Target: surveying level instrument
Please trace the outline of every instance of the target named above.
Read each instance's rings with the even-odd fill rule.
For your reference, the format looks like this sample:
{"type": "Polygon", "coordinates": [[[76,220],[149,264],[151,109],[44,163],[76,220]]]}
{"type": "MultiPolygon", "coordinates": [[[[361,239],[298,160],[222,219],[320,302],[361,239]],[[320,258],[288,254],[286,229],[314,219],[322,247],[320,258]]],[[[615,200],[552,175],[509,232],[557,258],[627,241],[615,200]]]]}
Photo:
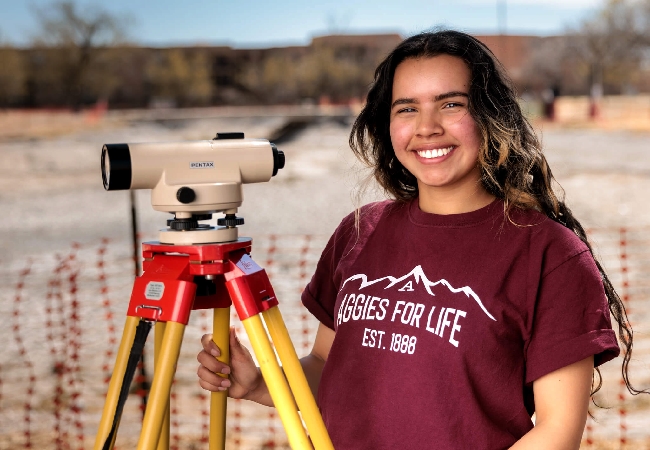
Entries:
{"type": "MultiPolygon", "coordinates": [[[[230,308],[233,304],[250,340],[262,374],[286,432],[292,449],[334,449],[278,308],[278,302],[266,272],[251,257],[252,239],[238,237],[238,226],[244,222],[236,213],[243,200],[241,184],[267,181],[285,166],[284,154],[271,143],[262,139],[245,139],[243,133],[218,133],[213,140],[203,141],[121,144],[105,144],[102,150],[101,162],[103,183],[106,190],[150,188],[153,209],[175,214],[159,235],[159,241],[142,243],[143,272],[134,282],[125,325],[95,442],[94,450],[109,450],[113,448],[126,396],[149,330],[155,324],[154,371],[137,450],[169,450],[170,393],[184,333],[191,311],[198,309],[213,309],[213,340],[222,351],[218,360],[230,365],[229,349],[230,308]],[[224,213],[225,217],[218,219],[216,227],[198,223],[211,219],[213,213],[224,213]]],[[[225,449],[227,391],[211,392],[209,450],[225,449]]]]}

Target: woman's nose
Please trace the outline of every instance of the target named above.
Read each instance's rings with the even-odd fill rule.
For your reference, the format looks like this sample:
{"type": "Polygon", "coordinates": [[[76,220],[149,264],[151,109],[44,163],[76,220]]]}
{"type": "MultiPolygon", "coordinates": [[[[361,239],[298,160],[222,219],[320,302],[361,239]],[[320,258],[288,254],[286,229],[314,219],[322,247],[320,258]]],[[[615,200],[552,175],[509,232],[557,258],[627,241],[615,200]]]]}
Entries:
{"type": "Polygon", "coordinates": [[[431,111],[431,112],[422,111],[419,117],[416,132],[419,136],[428,137],[426,136],[438,135],[442,134],[444,130],[440,115],[435,112],[431,111]]]}

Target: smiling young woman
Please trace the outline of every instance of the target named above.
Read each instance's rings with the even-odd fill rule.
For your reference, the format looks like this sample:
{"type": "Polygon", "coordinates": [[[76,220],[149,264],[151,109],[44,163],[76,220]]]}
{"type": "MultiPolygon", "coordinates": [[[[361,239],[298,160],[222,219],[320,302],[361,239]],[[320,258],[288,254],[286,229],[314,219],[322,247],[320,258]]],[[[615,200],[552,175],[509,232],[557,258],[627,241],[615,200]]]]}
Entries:
{"type": "MultiPolygon", "coordinates": [[[[312,352],[300,360],[336,450],[427,449],[578,449],[586,419],[590,395],[600,387],[592,377],[598,366],[616,357],[620,351],[610,318],[616,322],[620,344],[624,348],[623,377],[630,391],[627,368],[631,355],[632,335],[623,305],[593,253],[582,226],[552,189],[554,180],[536,136],[521,111],[514,90],[491,52],[474,37],[453,30],[419,34],[405,40],[379,65],[365,105],[351,131],[350,146],[359,159],[373,169],[375,178],[391,200],[365,205],[343,219],[324,250],[313,277],[301,295],[304,306],[320,321],[312,352]]],[[[202,339],[203,350],[198,354],[200,385],[212,391],[229,389],[229,396],[273,405],[268,390],[248,351],[231,335],[231,366],[215,360],[220,351],[206,334],[202,339]]]]}

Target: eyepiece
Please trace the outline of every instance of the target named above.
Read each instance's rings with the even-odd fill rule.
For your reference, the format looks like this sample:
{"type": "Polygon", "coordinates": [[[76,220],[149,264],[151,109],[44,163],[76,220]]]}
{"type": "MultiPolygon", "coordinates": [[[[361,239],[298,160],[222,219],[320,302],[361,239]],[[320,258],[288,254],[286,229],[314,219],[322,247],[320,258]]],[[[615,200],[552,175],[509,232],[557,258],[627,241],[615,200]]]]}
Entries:
{"type": "Polygon", "coordinates": [[[282,150],[278,150],[275,144],[271,143],[273,154],[273,158],[274,164],[272,176],[274,176],[277,174],[278,170],[284,168],[285,164],[285,155],[282,150]]]}
{"type": "Polygon", "coordinates": [[[128,144],[105,144],[102,149],[101,162],[102,179],[105,190],[127,190],[131,188],[132,174],[132,170],[130,152],[128,144]]]}

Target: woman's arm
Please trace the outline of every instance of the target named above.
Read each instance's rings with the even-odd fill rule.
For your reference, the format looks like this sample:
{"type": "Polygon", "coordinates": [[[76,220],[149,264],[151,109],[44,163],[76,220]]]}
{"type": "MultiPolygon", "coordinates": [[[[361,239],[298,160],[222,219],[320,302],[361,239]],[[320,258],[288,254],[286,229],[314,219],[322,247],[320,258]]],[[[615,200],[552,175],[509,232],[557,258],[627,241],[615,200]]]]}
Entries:
{"type": "Polygon", "coordinates": [[[317,332],[313,347],[310,354],[300,359],[301,364],[309,385],[314,396],[317,400],[318,391],[323,368],[329,354],[335,335],[335,331],[320,323],[317,332]]]}
{"type": "Polygon", "coordinates": [[[591,391],[594,360],[591,356],[583,360],[557,370],[546,375],[533,382],[533,387],[536,415],[536,423],[534,428],[520,439],[510,450],[517,450],[523,449],[530,450],[546,449],[551,450],[568,450],[579,449],[581,440],[587,417],[591,391]]]}
{"type": "MultiPolygon", "coordinates": [[[[204,389],[211,391],[223,391],[228,389],[230,397],[247,399],[268,406],[274,406],[268,389],[259,369],[255,365],[249,352],[239,341],[231,330],[230,345],[231,365],[229,366],[215,359],[215,355],[219,357],[220,351],[209,335],[204,335],[201,341],[204,348],[197,357],[200,364],[198,371],[199,383],[204,389]],[[229,374],[229,378],[224,378],[216,374],[229,374]]],[[[313,347],[310,354],[300,359],[303,370],[313,394],[316,398],[323,367],[327,358],[335,336],[335,332],[326,326],[319,324],[313,347]]]]}

